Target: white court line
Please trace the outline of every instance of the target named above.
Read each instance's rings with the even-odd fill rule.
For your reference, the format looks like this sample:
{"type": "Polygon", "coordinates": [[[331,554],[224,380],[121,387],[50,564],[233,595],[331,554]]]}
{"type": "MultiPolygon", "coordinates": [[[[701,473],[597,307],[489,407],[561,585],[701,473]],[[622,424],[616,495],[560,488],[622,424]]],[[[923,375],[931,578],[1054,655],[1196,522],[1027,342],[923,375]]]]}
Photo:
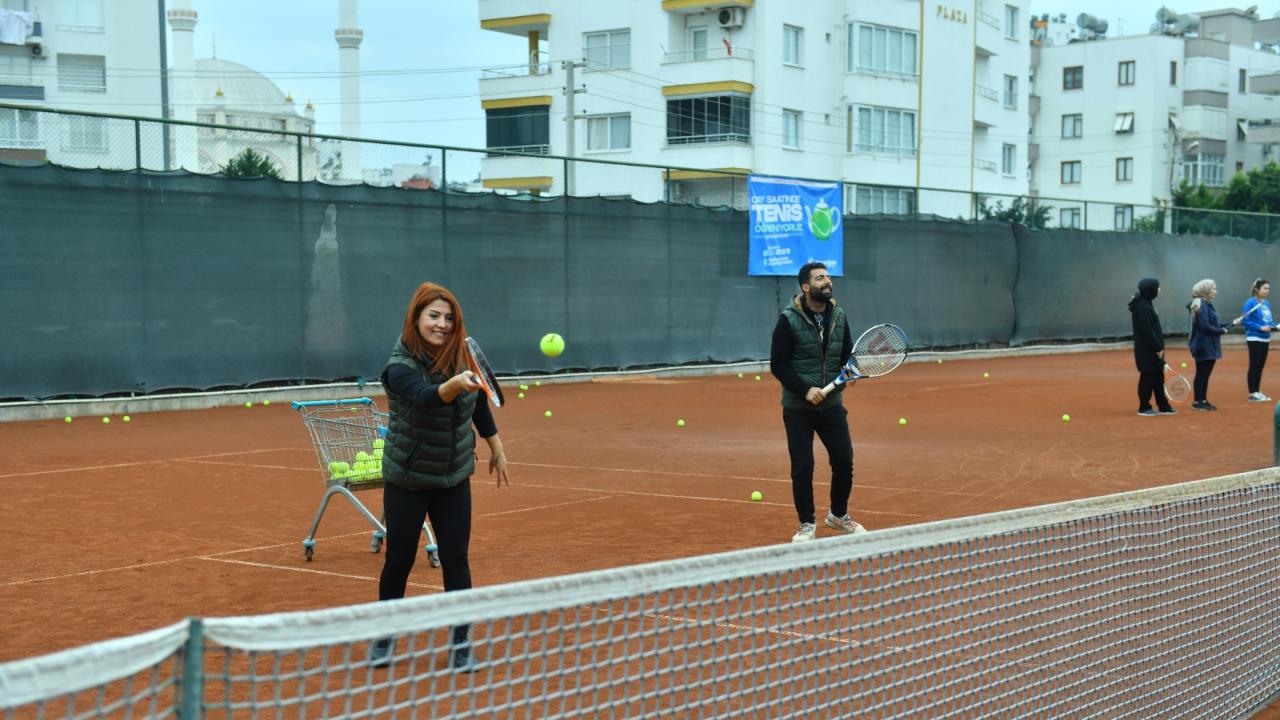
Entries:
{"type": "Polygon", "coordinates": [[[209,458],[230,456],[262,452],[276,452],[284,450],[297,450],[297,448],[268,448],[251,450],[190,456],[183,458],[169,458],[158,460],[147,460],[105,465],[83,466],[48,470],[32,471],[0,475],[0,480],[11,478],[25,477],[72,472],[84,472],[97,470],[122,468],[169,463],[177,461],[195,461],[209,458]]]}
{"type": "Polygon", "coordinates": [[[284,466],[249,463],[222,462],[210,460],[197,459],[176,459],[175,462],[179,462],[195,464],[252,468],[280,470],[303,472],[309,472],[313,473],[317,471],[316,467],[303,468],[284,466]]]}
{"type": "MultiPolygon", "coordinates": [[[[495,517],[499,516],[547,509],[552,508],[616,498],[620,495],[616,493],[597,497],[581,499],[518,509],[481,514],[477,517],[495,517]]],[[[609,491],[595,491],[598,492],[611,492],[609,491]]]]}
{"type": "MultiPolygon", "coordinates": [[[[729,479],[788,484],[792,483],[789,478],[785,479],[704,473],[625,468],[598,467],[510,461],[508,465],[560,469],[652,475],[665,475],[681,477],[692,477],[714,479],[729,479]]],[[[855,477],[854,489],[865,489],[898,492],[920,492],[969,498],[974,494],[940,490],[920,490],[909,488],[898,488],[870,485],[858,483],[855,477]]],[[[828,485],[831,483],[815,480],[814,485],[828,485]]]]}
{"type": "MultiPolygon", "coordinates": [[[[375,577],[364,576],[307,568],[286,566],[208,556],[202,556],[197,559],[208,561],[242,565],[260,568],[291,571],[373,582],[379,579],[375,577]]],[[[442,586],[421,583],[408,582],[410,586],[444,591],[442,586]]]]}

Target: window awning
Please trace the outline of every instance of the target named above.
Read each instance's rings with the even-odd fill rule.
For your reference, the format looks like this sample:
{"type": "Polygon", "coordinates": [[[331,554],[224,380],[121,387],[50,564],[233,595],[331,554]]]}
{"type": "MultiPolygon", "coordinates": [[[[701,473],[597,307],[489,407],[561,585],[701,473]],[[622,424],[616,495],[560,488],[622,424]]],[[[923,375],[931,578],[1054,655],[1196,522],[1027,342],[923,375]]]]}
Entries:
{"type": "Polygon", "coordinates": [[[1134,113],[1130,112],[1116,113],[1114,128],[1114,132],[1119,133],[1126,133],[1131,132],[1133,127],[1134,113]]]}

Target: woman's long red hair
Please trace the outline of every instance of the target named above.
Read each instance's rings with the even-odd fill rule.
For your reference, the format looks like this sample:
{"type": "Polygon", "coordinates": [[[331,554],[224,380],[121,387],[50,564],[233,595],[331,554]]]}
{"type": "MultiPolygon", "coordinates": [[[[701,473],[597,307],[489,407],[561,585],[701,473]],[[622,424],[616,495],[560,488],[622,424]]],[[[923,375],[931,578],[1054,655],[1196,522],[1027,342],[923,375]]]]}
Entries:
{"type": "Polygon", "coordinates": [[[401,335],[402,341],[411,354],[419,358],[427,357],[432,359],[431,369],[451,376],[461,372],[467,365],[463,340],[467,335],[460,306],[453,294],[442,286],[429,282],[425,282],[417,288],[409,304],[404,321],[401,335]],[[454,318],[453,330],[442,349],[437,354],[419,333],[417,323],[424,309],[435,300],[444,300],[451,306],[454,318]]]}

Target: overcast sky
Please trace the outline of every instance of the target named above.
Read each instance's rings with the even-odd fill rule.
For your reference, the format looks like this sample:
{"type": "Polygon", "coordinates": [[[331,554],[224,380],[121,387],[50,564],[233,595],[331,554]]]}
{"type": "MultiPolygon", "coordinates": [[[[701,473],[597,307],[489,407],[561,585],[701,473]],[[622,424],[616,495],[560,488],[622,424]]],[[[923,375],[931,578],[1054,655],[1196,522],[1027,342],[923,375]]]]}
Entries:
{"type": "MultiPolygon", "coordinates": [[[[363,135],[376,138],[481,148],[485,142],[483,117],[478,100],[479,68],[524,62],[526,41],[517,37],[479,29],[477,0],[365,0],[359,7],[359,23],[366,37],[361,48],[363,135]]],[[[317,107],[318,133],[339,133],[338,50],[332,34],[337,25],[337,0],[309,0],[305,4],[264,2],[260,0],[194,0],[199,17],[195,40],[196,58],[210,57],[216,35],[217,56],[246,65],[268,76],[302,105],[310,99],[317,107]]],[[[1066,13],[1073,23],[1078,14],[1085,11],[1109,21],[1111,34],[1145,34],[1161,4],[1183,13],[1229,6],[1225,2],[1202,7],[1183,2],[1163,3],[1157,0],[1033,0],[1030,8],[1033,15],[1066,13]]],[[[1259,2],[1261,17],[1270,17],[1280,10],[1280,0],[1259,2]]],[[[585,7],[605,0],[580,0],[585,7]]]]}

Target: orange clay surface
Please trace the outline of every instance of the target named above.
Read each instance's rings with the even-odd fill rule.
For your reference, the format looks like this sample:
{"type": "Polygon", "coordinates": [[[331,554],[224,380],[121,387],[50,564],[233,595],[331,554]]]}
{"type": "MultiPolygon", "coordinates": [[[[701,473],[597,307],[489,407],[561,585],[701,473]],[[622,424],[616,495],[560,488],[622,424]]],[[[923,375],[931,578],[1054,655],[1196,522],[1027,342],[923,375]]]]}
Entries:
{"type": "MultiPolygon", "coordinates": [[[[220,616],[309,609],[374,600],[382,556],[369,553],[369,528],[350,506],[336,498],[321,524],[314,562],[305,562],[301,543],[325,487],[310,440],[299,415],[280,400],[265,407],[132,414],[132,422],[103,425],[97,417],[0,425],[5,462],[0,468],[0,606],[6,608],[0,662],[158,628],[191,615],[220,616]]],[[[649,378],[541,385],[495,412],[511,464],[512,486],[496,489],[483,461],[473,483],[472,573],[478,586],[786,542],[796,528],[777,385],[768,373],[743,377],[649,378]]],[[[1270,466],[1272,403],[1246,403],[1244,350],[1230,346],[1214,373],[1208,396],[1221,410],[1152,418],[1136,417],[1136,372],[1129,350],[906,364],[890,376],[861,382],[846,395],[856,454],[851,514],[871,530],[1164,485],[1270,466]]],[[[420,559],[410,578],[410,594],[439,592],[440,572],[420,559]]],[[[817,491],[821,516],[827,491],[825,453],[817,446],[817,491]]],[[[370,490],[357,495],[377,514],[382,493],[370,490]]],[[[1175,368],[1191,358],[1178,346],[1169,352],[1175,368]]],[[[1263,392],[1280,394],[1264,376],[1263,392]]],[[[1259,717],[1280,718],[1274,707],[1259,717]]]]}

